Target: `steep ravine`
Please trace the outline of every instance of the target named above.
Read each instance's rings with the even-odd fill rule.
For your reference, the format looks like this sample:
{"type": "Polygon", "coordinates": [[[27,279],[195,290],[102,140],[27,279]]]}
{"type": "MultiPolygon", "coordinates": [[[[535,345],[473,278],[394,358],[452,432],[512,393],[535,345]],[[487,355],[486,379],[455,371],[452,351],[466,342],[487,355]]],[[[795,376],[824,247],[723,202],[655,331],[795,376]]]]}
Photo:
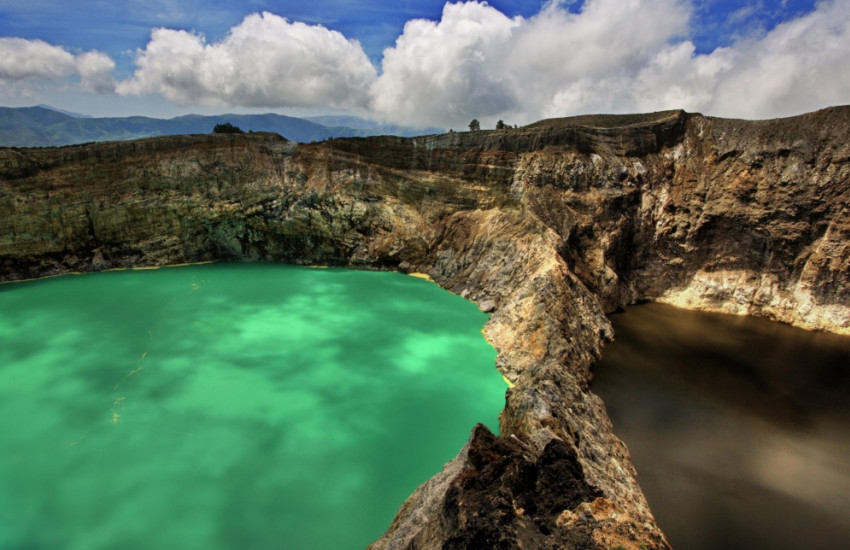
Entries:
{"type": "Polygon", "coordinates": [[[0,281],[70,272],[215,260],[291,262],[426,272],[445,288],[469,298],[493,314],[484,332],[499,352],[496,366],[514,385],[507,393],[499,438],[478,426],[459,455],[404,502],[392,526],[373,548],[667,548],[638,487],[627,450],[613,434],[602,402],[588,390],[592,366],[612,332],[604,313],[639,300],[660,300],[687,307],[760,315],[804,327],[850,334],[850,108],[840,107],[782,120],[751,122],[717,119],[677,111],[644,115],[583,117],[545,121],[519,129],[410,138],[366,138],[297,145],[271,134],[183,136],[58,148],[0,150],[0,281]]]}

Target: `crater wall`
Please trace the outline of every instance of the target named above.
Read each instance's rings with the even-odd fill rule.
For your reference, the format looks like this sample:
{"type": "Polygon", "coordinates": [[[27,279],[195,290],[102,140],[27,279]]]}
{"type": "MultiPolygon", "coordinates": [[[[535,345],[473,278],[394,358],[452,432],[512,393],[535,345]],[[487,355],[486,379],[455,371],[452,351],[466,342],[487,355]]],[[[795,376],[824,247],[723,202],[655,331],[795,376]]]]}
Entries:
{"type": "Polygon", "coordinates": [[[592,116],[543,121],[525,128],[409,138],[384,137],[334,140],[302,146],[271,134],[180,136],[56,148],[0,150],[0,281],[10,281],[72,272],[217,260],[282,262],[426,272],[440,285],[473,301],[492,314],[484,333],[498,351],[496,366],[511,383],[497,438],[480,425],[454,460],[403,503],[394,522],[373,548],[667,548],[641,492],[626,447],[614,436],[603,403],[590,391],[591,367],[613,335],[605,314],[637,300],[659,300],[685,307],[763,316],[807,328],[850,334],[850,107],[838,107],[792,118],[767,121],[724,120],[676,111],[642,115],[592,116]]]}

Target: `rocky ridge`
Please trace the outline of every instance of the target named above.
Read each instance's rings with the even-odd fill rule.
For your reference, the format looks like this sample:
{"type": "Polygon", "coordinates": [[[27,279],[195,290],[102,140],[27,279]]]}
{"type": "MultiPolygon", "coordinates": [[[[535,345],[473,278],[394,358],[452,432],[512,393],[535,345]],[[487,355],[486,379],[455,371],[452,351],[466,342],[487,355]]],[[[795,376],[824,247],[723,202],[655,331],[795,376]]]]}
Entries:
{"type": "Polygon", "coordinates": [[[289,262],[426,272],[439,284],[493,312],[484,333],[498,351],[497,367],[510,382],[498,438],[478,426],[459,455],[409,498],[375,548],[667,548],[638,486],[627,450],[613,434],[602,402],[590,391],[591,368],[613,333],[604,314],[640,300],[660,300],[687,307],[764,316],[804,327],[850,334],[850,107],[838,107],[788,119],[755,122],[718,119],[677,111],[642,115],[581,117],[545,121],[520,129],[405,138],[354,138],[300,146],[272,134],[185,136],[45,149],[0,149],[0,280],[8,281],[69,272],[216,260],[289,262]]]}

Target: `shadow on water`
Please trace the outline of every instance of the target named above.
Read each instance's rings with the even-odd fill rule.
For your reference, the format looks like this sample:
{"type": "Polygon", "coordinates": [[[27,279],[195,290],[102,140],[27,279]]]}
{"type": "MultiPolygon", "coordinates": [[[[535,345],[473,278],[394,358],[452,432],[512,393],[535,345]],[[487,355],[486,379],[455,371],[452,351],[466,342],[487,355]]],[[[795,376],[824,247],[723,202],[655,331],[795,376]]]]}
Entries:
{"type": "Polygon", "coordinates": [[[659,304],[646,304],[612,317],[617,340],[604,349],[604,357],[594,368],[593,389],[605,402],[616,433],[628,446],[639,475],[638,480],[659,523],[675,549],[843,548],[850,539],[850,426],[850,338],[806,331],[758,319],[686,311],[659,304]]]}

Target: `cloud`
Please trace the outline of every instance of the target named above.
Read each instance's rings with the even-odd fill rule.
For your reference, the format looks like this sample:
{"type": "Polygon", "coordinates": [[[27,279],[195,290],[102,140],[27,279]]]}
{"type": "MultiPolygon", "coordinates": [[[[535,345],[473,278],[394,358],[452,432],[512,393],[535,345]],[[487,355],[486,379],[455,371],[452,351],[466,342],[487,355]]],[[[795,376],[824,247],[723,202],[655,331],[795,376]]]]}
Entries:
{"type": "Polygon", "coordinates": [[[757,3],[743,6],[728,15],[727,22],[731,24],[740,24],[764,9],[763,3],[760,1],[757,3]]]}
{"type": "Polygon", "coordinates": [[[369,87],[376,77],[376,71],[358,43],[322,26],[289,21],[279,16],[266,12],[248,16],[220,42],[208,45],[202,35],[184,31],[161,28],[154,30],[145,49],[137,52],[136,61],[137,69],[132,77],[118,84],[117,91],[125,95],[160,94],[171,101],[182,104],[265,107],[302,107],[357,108],[365,106],[369,87]]]}
{"type": "Polygon", "coordinates": [[[75,60],[75,65],[81,79],[81,84],[85,90],[97,93],[106,93],[114,91],[115,83],[113,76],[115,68],[115,62],[107,55],[101,52],[92,51],[79,55],[75,60]]]}
{"type": "Polygon", "coordinates": [[[440,21],[410,21],[394,46],[384,51],[383,72],[371,89],[372,109],[383,118],[400,122],[464,127],[473,116],[490,125],[499,117],[509,122],[527,123],[540,118],[595,112],[635,112],[679,108],[719,116],[762,118],[789,115],[850,101],[850,0],[825,0],[813,12],[706,54],[697,54],[695,46],[687,37],[693,5],[683,0],[586,0],[573,12],[558,0],[547,3],[536,17],[509,19],[483,1],[446,5],[440,21]]]}
{"type": "Polygon", "coordinates": [[[763,118],[793,115],[831,105],[850,103],[850,3],[846,0],[834,0],[820,3],[814,12],[779,25],[761,39],[737,43],[729,52],[713,52],[708,58],[722,55],[728,58],[728,67],[719,74],[711,100],[705,102],[703,108],[708,112],[724,116],[763,118]]]}
{"type": "Polygon", "coordinates": [[[373,110],[388,118],[410,124],[433,125],[456,123],[460,120],[515,109],[518,105],[513,78],[500,64],[506,55],[515,27],[521,24],[521,19],[511,19],[485,3],[469,2],[445,5],[440,22],[413,20],[408,22],[394,47],[385,50],[382,64],[383,73],[371,89],[373,110]]]}
{"type": "Polygon", "coordinates": [[[683,108],[717,116],[754,119],[788,116],[850,101],[850,2],[842,1],[821,2],[813,13],[779,25],[759,38],[741,40],[728,48],[719,48],[708,54],[695,56],[693,45],[688,41],[667,47],[647,63],[635,80],[624,82],[618,100],[641,111],[674,108],[683,108]]]}
{"type": "Polygon", "coordinates": [[[564,103],[589,106],[611,94],[611,90],[597,90],[602,82],[626,82],[673,38],[687,32],[689,8],[678,0],[587,0],[579,13],[572,13],[559,2],[548,2],[537,16],[530,18],[509,18],[485,2],[446,4],[440,22],[410,21],[393,47],[384,51],[383,72],[371,90],[373,110],[385,118],[421,124],[457,125],[465,119],[499,116],[527,121],[546,113],[563,111],[564,103]]]}
{"type": "Polygon", "coordinates": [[[850,0],[821,0],[811,12],[793,19],[786,4],[767,14],[750,9],[763,1],[753,0],[725,17],[728,28],[755,29],[711,51],[699,50],[689,37],[696,35],[706,3],[698,0],[548,0],[534,17],[509,17],[484,1],[445,3],[439,20],[410,19],[393,45],[384,50],[380,72],[369,60],[359,42],[322,26],[295,22],[267,12],[247,16],[220,41],[209,44],[201,33],[163,28],[154,29],[146,46],[136,51],[134,74],[116,85],[113,79],[116,64],[103,52],[76,53],[40,40],[0,37],[0,96],[23,96],[51,85],[58,90],[82,89],[103,94],[114,89],[123,96],[158,95],[177,105],[202,106],[284,108],[300,107],[348,110],[400,124],[464,128],[472,118],[480,119],[483,127],[492,127],[498,119],[519,125],[543,118],[597,112],[622,113],[682,108],[715,116],[761,118],[791,115],[850,101],[850,0]],[[782,17],[790,18],[772,27],[782,17]]]}
{"type": "Polygon", "coordinates": [[[529,100],[520,116],[535,118],[542,116],[564,116],[564,113],[623,110],[623,92],[629,93],[631,85],[649,61],[664,53],[672,43],[687,32],[690,13],[689,6],[679,0],[587,0],[579,13],[570,13],[553,4],[518,29],[510,49],[512,53],[508,61],[511,72],[517,76],[517,94],[529,100]]]}
{"type": "Polygon", "coordinates": [[[105,93],[113,90],[112,74],[116,64],[103,52],[93,51],[75,55],[61,47],[53,45],[41,40],[32,40],[10,37],[0,37],[0,89],[7,95],[30,95],[35,87],[46,82],[60,82],[64,84],[66,79],[75,75],[79,76],[81,86],[84,90],[105,93]]]}
{"type": "Polygon", "coordinates": [[[67,77],[74,73],[75,69],[74,56],[60,47],[51,45],[41,40],[28,40],[20,38],[1,37],[0,42],[0,78],[7,80],[16,80],[42,78],[49,79],[57,79],[67,77]]]}

